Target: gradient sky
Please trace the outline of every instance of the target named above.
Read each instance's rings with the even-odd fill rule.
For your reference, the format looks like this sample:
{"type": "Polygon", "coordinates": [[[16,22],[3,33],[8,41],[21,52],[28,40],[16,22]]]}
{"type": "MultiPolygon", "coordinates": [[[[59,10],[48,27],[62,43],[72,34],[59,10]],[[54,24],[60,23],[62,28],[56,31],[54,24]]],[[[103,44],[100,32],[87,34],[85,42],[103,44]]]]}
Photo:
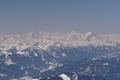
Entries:
{"type": "Polygon", "coordinates": [[[59,32],[74,31],[85,32],[89,31],[101,33],[108,33],[112,32],[113,33],[120,33],[120,0],[0,0],[0,34],[9,34],[24,33],[33,31],[35,32],[36,31],[55,32],[59,32]]]}

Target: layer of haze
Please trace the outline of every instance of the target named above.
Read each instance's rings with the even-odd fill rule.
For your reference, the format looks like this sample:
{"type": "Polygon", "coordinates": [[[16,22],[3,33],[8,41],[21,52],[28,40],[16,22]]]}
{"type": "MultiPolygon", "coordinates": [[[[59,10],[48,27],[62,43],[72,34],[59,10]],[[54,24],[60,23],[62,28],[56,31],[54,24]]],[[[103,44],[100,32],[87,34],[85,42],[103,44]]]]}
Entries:
{"type": "Polygon", "coordinates": [[[11,34],[24,33],[33,31],[52,32],[59,32],[74,31],[85,32],[89,31],[101,33],[120,33],[120,1],[118,0],[0,0],[0,34],[11,34]]]}

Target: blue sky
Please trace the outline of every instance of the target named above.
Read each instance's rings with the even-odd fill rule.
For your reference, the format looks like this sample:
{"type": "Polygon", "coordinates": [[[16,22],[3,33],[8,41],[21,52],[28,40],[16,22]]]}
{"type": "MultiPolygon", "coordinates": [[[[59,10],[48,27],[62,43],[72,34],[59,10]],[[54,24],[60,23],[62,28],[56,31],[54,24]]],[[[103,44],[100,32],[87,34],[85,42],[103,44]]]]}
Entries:
{"type": "Polygon", "coordinates": [[[34,31],[38,31],[55,32],[59,32],[74,31],[85,32],[90,31],[100,33],[120,33],[120,1],[118,0],[0,0],[0,34],[11,34],[24,33],[34,31]]]}

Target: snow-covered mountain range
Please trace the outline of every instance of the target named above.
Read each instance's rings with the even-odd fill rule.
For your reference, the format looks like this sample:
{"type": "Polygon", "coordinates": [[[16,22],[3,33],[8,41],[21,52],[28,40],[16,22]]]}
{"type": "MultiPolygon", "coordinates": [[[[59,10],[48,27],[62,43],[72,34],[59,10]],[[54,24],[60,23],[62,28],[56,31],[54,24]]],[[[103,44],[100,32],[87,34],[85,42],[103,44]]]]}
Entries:
{"type": "Polygon", "coordinates": [[[120,35],[118,34],[95,34],[91,32],[82,33],[71,31],[73,32],[59,33],[54,33],[38,32],[32,32],[27,34],[17,35],[7,35],[0,37],[0,51],[4,51],[12,48],[16,48],[17,51],[19,51],[23,50],[32,46],[38,46],[40,48],[45,50],[46,49],[50,46],[73,46],[71,47],[84,46],[92,45],[95,46],[104,46],[102,45],[111,46],[116,46],[116,43],[120,43],[120,35]]]}
{"type": "Polygon", "coordinates": [[[71,31],[73,32],[60,33],[56,33],[36,32],[37,33],[32,32],[27,34],[17,35],[11,35],[1,36],[0,39],[0,79],[5,80],[28,80],[32,80],[32,78],[36,78],[39,80],[44,80],[42,79],[49,80],[61,80],[65,79],[66,76],[68,78],[66,79],[77,80],[120,80],[120,51],[120,35],[118,34],[95,34],[91,32],[82,33],[71,31]],[[110,76],[114,75],[114,77],[110,76]]]}

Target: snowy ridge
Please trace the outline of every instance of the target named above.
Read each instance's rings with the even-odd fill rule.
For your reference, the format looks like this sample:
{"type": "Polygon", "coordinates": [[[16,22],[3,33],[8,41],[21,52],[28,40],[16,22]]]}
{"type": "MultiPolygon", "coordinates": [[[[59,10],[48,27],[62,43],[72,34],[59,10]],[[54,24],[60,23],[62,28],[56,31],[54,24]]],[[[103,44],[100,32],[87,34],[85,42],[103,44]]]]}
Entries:
{"type": "Polygon", "coordinates": [[[83,33],[76,32],[72,31],[73,32],[59,33],[54,33],[38,32],[35,33],[33,32],[27,34],[21,35],[9,35],[0,37],[0,51],[7,51],[7,50],[15,48],[18,52],[21,52],[23,50],[33,46],[36,46],[44,50],[47,50],[48,46],[59,46],[57,47],[64,46],[70,46],[74,47],[81,46],[86,46],[90,45],[97,46],[115,46],[120,43],[120,36],[117,34],[103,34],[105,35],[99,34],[95,34],[91,32],[83,33]]]}

